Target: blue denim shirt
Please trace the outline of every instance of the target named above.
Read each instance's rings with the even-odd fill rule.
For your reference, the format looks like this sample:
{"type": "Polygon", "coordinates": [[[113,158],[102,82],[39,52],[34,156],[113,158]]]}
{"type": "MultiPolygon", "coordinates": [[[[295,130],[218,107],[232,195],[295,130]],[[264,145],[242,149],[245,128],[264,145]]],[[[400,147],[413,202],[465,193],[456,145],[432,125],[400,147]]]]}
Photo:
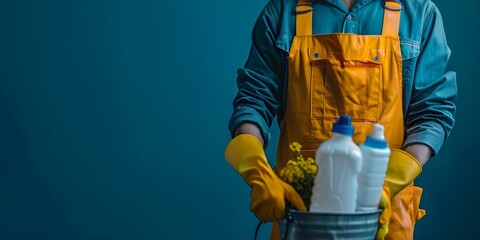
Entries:
{"type": "MultiPolygon", "coordinates": [[[[448,46],[440,13],[437,7],[430,0],[403,0],[399,32],[403,64],[403,112],[406,131],[404,147],[418,143],[425,144],[433,150],[433,155],[438,152],[454,125],[455,106],[453,102],[457,93],[455,72],[446,72],[446,68],[451,52],[448,46]]],[[[297,0],[271,0],[264,9],[255,24],[252,35],[252,45],[248,59],[244,67],[238,70],[237,84],[239,90],[234,102],[234,110],[228,127],[232,134],[238,126],[245,122],[254,123],[259,127],[267,144],[270,138],[270,127],[275,116],[282,120],[286,101],[287,80],[287,58],[295,32],[295,16],[292,10],[297,4],[297,0]]],[[[314,2],[313,19],[313,34],[348,33],[363,35],[381,35],[384,14],[383,0],[358,0],[348,11],[341,0],[318,0],[314,2]]]]}

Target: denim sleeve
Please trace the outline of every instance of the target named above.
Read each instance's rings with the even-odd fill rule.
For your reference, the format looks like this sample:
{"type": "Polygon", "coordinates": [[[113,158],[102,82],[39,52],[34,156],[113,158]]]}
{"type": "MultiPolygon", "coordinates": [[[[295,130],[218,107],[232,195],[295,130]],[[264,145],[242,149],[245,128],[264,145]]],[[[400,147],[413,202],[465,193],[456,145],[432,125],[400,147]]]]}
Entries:
{"type": "Polygon", "coordinates": [[[229,129],[232,135],[236,128],[246,122],[252,123],[257,125],[262,133],[266,146],[270,138],[270,127],[274,118],[277,114],[280,108],[281,80],[284,76],[280,52],[275,43],[277,35],[279,10],[277,1],[270,1],[266,6],[255,23],[252,34],[252,44],[249,56],[243,68],[238,69],[237,74],[237,82],[238,92],[233,102],[234,110],[229,123],[229,129]]]}
{"type": "Polygon", "coordinates": [[[437,7],[432,4],[426,19],[423,29],[421,44],[420,54],[417,61],[411,97],[405,119],[406,126],[406,138],[404,143],[404,147],[414,144],[420,143],[429,146],[433,151],[433,155],[437,154],[451,130],[454,124],[454,116],[456,108],[453,102],[457,95],[456,76],[455,72],[446,72],[447,65],[451,52],[448,46],[440,13],[437,7]]]}

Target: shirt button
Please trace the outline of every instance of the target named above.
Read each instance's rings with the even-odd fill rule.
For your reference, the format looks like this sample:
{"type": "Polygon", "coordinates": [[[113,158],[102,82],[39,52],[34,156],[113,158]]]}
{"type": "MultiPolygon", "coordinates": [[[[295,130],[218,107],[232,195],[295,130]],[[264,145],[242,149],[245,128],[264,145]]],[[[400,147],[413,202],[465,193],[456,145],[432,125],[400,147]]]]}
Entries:
{"type": "Polygon", "coordinates": [[[351,17],[353,16],[349,15],[348,14],[347,19],[351,20],[353,18],[351,17]]]}

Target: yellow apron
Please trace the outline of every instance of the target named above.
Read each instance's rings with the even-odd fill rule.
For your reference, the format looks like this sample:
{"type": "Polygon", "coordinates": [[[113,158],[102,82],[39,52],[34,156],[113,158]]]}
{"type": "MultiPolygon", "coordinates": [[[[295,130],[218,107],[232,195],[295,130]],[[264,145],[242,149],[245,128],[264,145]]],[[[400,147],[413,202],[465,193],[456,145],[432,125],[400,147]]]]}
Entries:
{"type": "MultiPolygon", "coordinates": [[[[385,136],[391,149],[401,148],[404,138],[404,122],[402,112],[402,58],[398,33],[400,18],[400,12],[401,4],[387,1],[385,7],[382,36],[346,34],[342,33],[319,35],[312,35],[312,20],[311,1],[299,0],[296,19],[296,33],[290,50],[288,62],[288,88],[285,115],[280,125],[281,131],[277,154],[277,167],[282,170],[289,158],[289,143],[296,141],[302,144],[304,156],[313,157],[318,146],[332,136],[332,126],[341,114],[350,116],[355,129],[353,139],[358,144],[364,141],[371,129],[372,123],[381,123],[385,128],[385,136]]],[[[389,227],[390,232],[385,239],[413,239],[413,227],[416,221],[424,215],[424,211],[417,209],[420,201],[421,189],[410,185],[392,199],[392,207],[393,213],[389,227]]],[[[278,226],[274,224],[271,239],[278,239],[278,226]]]]}

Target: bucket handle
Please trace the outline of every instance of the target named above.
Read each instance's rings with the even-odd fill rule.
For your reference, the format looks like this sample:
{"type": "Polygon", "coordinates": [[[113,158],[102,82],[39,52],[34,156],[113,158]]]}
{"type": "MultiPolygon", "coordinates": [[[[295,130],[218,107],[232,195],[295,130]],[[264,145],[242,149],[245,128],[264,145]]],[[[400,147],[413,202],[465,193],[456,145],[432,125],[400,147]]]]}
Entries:
{"type": "Polygon", "coordinates": [[[259,230],[261,226],[261,225],[264,223],[260,221],[257,226],[255,232],[254,236],[254,240],[256,240],[258,235],[259,230]]]}
{"type": "MultiPolygon", "coordinates": [[[[287,240],[288,233],[289,229],[289,226],[293,219],[294,218],[292,214],[290,212],[287,216],[286,220],[285,231],[283,240],[287,240]]],[[[257,225],[254,236],[254,240],[257,240],[258,233],[261,226],[262,226],[263,222],[260,221],[257,225]]]]}
{"type": "MultiPolygon", "coordinates": [[[[288,205],[286,209],[287,214],[285,228],[285,232],[283,240],[287,240],[288,233],[289,229],[289,225],[294,221],[294,215],[288,210],[290,209],[294,209],[293,206],[288,207],[288,205]]],[[[259,222],[257,225],[254,235],[254,240],[257,240],[258,233],[260,228],[264,222],[260,221],[259,222]]]]}

